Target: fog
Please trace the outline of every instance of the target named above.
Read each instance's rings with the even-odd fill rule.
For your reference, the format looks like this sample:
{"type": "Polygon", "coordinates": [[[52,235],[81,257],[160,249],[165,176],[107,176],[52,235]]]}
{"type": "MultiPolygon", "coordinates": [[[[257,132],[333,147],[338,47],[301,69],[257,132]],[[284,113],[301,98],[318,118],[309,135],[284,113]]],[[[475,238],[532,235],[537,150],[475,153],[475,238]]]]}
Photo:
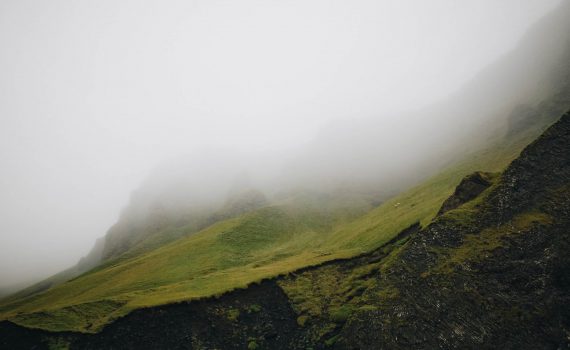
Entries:
{"type": "Polygon", "coordinates": [[[197,204],[220,202],[234,186],[255,187],[270,193],[297,186],[313,187],[345,180],[404,186],[418,178],[409,171],[440,157],[442,152],[457,148],[455,142],[482,122],[474,114],[455,113],[464,105],[475,106],[487,90],[465,102],[461,90],[515,49],[530,27],[561,3],[555,0],[318,1],[52,1],[2,0],[0,10],[0,288],[23,283],[51,275],[76,263],[118,219],[122,210],[140,197],[171,193],[173,197],[190,193],[197,204]],[[429,125],[438,125],[438,133],[423,137],[429,125]],[[457,100],[454,108],[441,113],[441,105],[457,100]]]}

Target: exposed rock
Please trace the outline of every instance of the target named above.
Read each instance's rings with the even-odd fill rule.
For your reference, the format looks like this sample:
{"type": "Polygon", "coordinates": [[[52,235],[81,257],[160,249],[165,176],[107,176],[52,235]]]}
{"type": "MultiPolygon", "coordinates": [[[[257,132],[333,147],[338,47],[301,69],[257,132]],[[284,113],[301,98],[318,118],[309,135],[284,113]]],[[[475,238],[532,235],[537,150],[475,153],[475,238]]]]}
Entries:
{"type": "Polygon", "coordinates": [[[443,203],[437,215],[439,216],[448,211],[456,208],[474,199],[492,184],[493,174],[482,172],[476,172],[464,178],[456,188],[455,192],[443,203]]]}
{"type": "Polygon", "coordinates": [[[412,238],[400,256],[383,277],[382,283],[393,286],[401,292],[380,312],[369,312],[352,318],[341,331],[342,339],[339,348],[372,348],[379,347],[393,349],[426,348],[459,348],[560,349],[569,347],[570,321],[570,291],[567,277],[570,273],[570,240],[568,228],[570,224],[570,115],[566,114],[561,120],[530,146],[507,169],[486,202],[467,219],[444,215],[412,238]]]}

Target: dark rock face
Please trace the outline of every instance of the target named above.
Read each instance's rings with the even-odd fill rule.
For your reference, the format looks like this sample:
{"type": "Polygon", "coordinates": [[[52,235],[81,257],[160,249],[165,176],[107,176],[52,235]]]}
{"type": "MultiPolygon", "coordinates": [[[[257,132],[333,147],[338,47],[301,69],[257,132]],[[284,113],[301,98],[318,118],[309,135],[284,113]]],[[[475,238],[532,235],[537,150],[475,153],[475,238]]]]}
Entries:
{"type": "Polygon", "coordinates": [[[73,343],[72,348],[85,349],[245,349],[263,344],[266,348],[277,349],[291,349],[291,341],[298,336],[298,331],[295,316],[283,291],[270,281],[230,294],[216,300],[209,300],[138,310],[108,326],[102,333],[81,337],[73,343]]]}
{"type": "Polygon", "coordinates": [[[492,179],[492,174],[481,172],[476,172],[463,179],[456,189],[452,196],[449,197],[442,205],[438,213],[438,216],[450,210],[458,208],[459,206],[468,202],[474,199],[492,184],[491,177],[492,179]]]}
{"type": "Polygon", "coordinates": [[[73,349],[323,349],[569,349],[570,343],[570,113],[567,113],[521,154],[492,185],[481,172],[465,179],[437,218],[422,231],[415,224],[379,250],[357,258],[329,263],[208,300],[138,310],[109,325],[100,334],[90,335],[65,333],[55,334],[22,328],[7,322],[0,323],[0,344],[3,349],[45,348],[50,344],[67,344],[73,349]],[[476,205],[460,206],[479,196],[476,205]]]}
{"type": "Polygon", "coordinates": [[[50,333],[42,331],[30,329],[18,326],[10,322],[2,321],[0,324],[0,349],[42,349],[48,349],[48,344],[44,341],[44,337],[50,333]]]}
{"type": "Polygon", "coordinates": [[[400,262],[392,266],[383,278],[383,284],[396,286],[400,294],[382,311],[359,315],[351,319],[341,331],[343,341],[338,344],[339,348],[361,349],[382,348],[394,349],[455,348],[564,349],[569,348],[570,322],[570,291],[569,287],[570,263],[570,157],[570,113],[566,115],[523,152],[504,173],[499,183],[482,206],[467,223],[445,216],[439,218],[411,240],[399,258],[400,262]]]}
{"type": "Polygon", "coordinates": [[[264,282],[243,290],[239,290],[225,295],[220,298],[137,310],[107,326],[102,332],[97,334],[55,333],[24,328],[6,321],[0,323],[0,349],[47,349],[57,344],[63,344],[73,349],[243,349],[263,347],[269,349],[290,349],[296,347],[294,343],[299,337],[299,328],[296,322],[296,317],[283,291],[273,282],[264,282]]]}

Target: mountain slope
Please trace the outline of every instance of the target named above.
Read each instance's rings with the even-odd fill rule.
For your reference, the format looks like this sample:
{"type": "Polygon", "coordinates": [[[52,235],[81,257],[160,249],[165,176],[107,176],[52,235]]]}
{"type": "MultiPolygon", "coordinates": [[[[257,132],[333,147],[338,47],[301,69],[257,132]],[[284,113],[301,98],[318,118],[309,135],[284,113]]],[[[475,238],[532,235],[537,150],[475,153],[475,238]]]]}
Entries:
{"type": "MultiPolygon", "coordinates": [[[[570,86],[569,47],[567,33],[562,33],[552,41],[562,43],[559,54],[548,58],[562,58],[553,69],[549,68],[551,63],[532,66],[540,86],[549,86],[537,93],[535,87],[522,87],[537,94],[527,104],[514,98],[507,105],[516,107],[513,111],[493,106],[485,118],[497,117],[508,122],[510,129],[505,131],[506,135],[494,136],[483,151],[461,152],[450,162],[446,156],[430,165],[430,169],[441,169],[442,162],[448,165],[438,174],[372,209],[372,204],[377,198],[318,192],[314,194],[296,193],[292,196],[270,201],[255,195],[241,200],[201,204],[196,207],[192,201],[181,206],[160,201],[162,192],[140,201],[134,201],[107,236],[103,247],[93,250],[96,254],[77,266],[22,292],[0,301],[0,320],[7,319],[24,326],[59,331],[97,332],[110,322],[140,308],[208,297],[245,287],[255,282],[333,260],[350,258],[385,246],[404,230],[419,221],[425,228],[437,214],[441,205],[465,176],[476,171],[499,172],[558,115],[556,111],[569,107],[570,86]]],[[[470,109],[478,99],[474,97],[466,106],[461,102],[440,106],[446,115],[464,113],[472,117],[475,112],[470,109]]],[[[407,183],[426,178],[432,171],[415,165],[411,169],[422,168],[424,172],[396,172],[399,176],[408,178],[407,183]]],[[[566,28],[569,22],[560,20],[570,7],[566,4],[545,23],[566,28]]],[[[377,138],[377,128],[369,127],[370,137],[377,138]]],[[[505,76],[522,72],[520,68],[508,71],[505,76]]],[[[485,86],[489,81],[483,78],[475,87],[485,86]]],[[[436,138],[444,132],[443,128],[429,137],[436,138]]],[[[507,60],[493,69],[491,73],[505,66],[507,60]]],[[[403,133],[402,142],[413,142],[403,133]]],[[[470,89],[466,88],[459,96],[469,95],[470,89]]],[[[522,45],[522,51],[528,53],[528,46],[522,45]]],[[[535,28],[533,36],[542,31],[535,28]]],[[[443,146],[447,139],[439,140],[443,146]]],[[[348,167],[353,172],[360,169],[348,167]]]]}
{"type": "Polygon", "coordinates": [[[567,253],[569,248],[570,199],[570,111],[522,152],[501,175],[487,177],[487,188],[481,192],[470,189],[471,176],[461,183],[454,195],[455,207],[442,211],[424,230],[414,224],[381,248],[356,258],[334,262],[300,271],[216,298],[138,310],[108,326],[100,334],[50,333],[22,328],[7,322],[0,323],[0,345],[13,347],[48,344],[56,344],[85,349],[114,348],[157,348],[290,349],[323,348],[356,349],[386,348],[390,349],[461,348],[561,349],[569,346],[570,318],[570,258],[567,253]],[[456,196],[471,190],[470,196],[456,196]]]}
{"type": "MultiPolygon", "coordinates": [[[[344,251],[340,256],[350,256],[380,245],[392,235],[419,219],[425,224],[433,217],[439,205],[464,175],[479,169],[500,171],[535,134],[520,137],[527,130],[540,130],[570,106],[570,37],[570,25],[566,18],[570,11],[569,2],[563,2],[558,9],[535,25],[514,51],[483,71],[462,89],[447,100],[405,117],[409,125],[397,130],[373,121],[355,122],[338,128],[320,138],[291,164],[286,164],[287,180],[277,190],[298,196],[286,186],[297,186],[300,180],[305,186],[318,188],[317,197],[335,196],[339,181],[348,178],[363,184],[358,192],[352,189],[354,207],[344,206],[352,217],[387,199],[386,193],[396,194],[422,182],[424,187],[420,186],[341,230],[336,230],[320,249],[322,255],[344,251]],[[520,145],[508,145],[500,139],[508,126],[511,134],[506,138],[520,145]],[[483,155],[472,150],[480,150],[482,143],[495,154],[483,155]],[[427,179],[440,172],[443,167],[448,175],[427,179]],[[386,234],[376,235],[381,222],[386,234]],[[399,157],[392,156],[395,149],[399,150],[399,157]],[[353,242],[349,242],[343,236],[352,236],[353,242]],[[388,208],[399,204],[399,210],[388,208]],[[332,156],[333,163],[326,161],[332,156]],[[462,159],[469,159],[459,165],[462,159]]],[[[155,183],[146,183],[136,191],[116,224],[111,227],[94,252],[77,265],[12,296],[9,300],[13,301],[42,292],[80,275],[100,264],[107,265],[130,259],[195,233],[213,224],[280,201],[273,198],[250,203],[236,211],[226,206],[236,198],[226,196],[241,165],[230,159],[215,166],[211,173],[221,178],[215,195],[200,193],[200,174],[195,165],[170,169],[166,173],[181,173],[177,183],[160,177],[155,183]]],[[[315,263],[311,257],[306,264],[315,263]]]]}
{"type": "Polygon", "coordinates": [[[380,280],[381,289],[398,290],[394,297],[385,301],[382,313],[367,312],[350,320],[339,335],[346,339],[341,344],[365,348],[367,344],[383,344],[388,348],[427,347],[452,347],[553,348],[567,346],[570,327],[570,292],[568,280],[570,269],[568,229],[570,214],[570,114],[567,113],[514,161],[492,187],[475,200],[443,215],[410,240],[402,251],[384,269],[384,273],[380,280]],[[422,325],[412,328],[411,324],[422,325]]]}
{"type": "Polygon", "coordinates": [[[477,153],[417,187],[390,200],[360,218],[346,217],[339,221],[339,216],[347,210],[341,207],[332,211],[310,204],[303,206],[286,204],[262,208],[234,219],[219,222],[200,232],[143,254],[127,259],[112,261],[88,273],[43,293],[20,299],[10,299],[0,305],[1,317],[27,326],[55,330],[97,331],[108,322],[138,308],[210,296],[246,286],[251,283],[308,266],[339,258],[345,258],[375,249],[389,241],[404,228],[418,221],[427,224],[436,213],[444,199],[450,195],[461,178],[475,170],[498,171],[516,157],[518,153],[542,129],[532,128],[507,139],[490,149],[477,153]]]}

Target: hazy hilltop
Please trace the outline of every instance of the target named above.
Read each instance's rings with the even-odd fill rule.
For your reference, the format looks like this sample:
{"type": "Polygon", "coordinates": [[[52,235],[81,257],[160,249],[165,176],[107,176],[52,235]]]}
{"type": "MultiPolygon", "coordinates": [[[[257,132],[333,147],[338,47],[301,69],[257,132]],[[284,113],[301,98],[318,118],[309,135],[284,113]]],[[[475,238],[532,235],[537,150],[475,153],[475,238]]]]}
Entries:
{"type": "Polygon", "coordinates": [[[424,109],[416,110],[412,104],[409,112],[381,122],[376,118],[341,121],[331,124],[307,149],[303,150],[293,164],[297,169],[292,173],[303,179],[308,179],[312,185],[321,186],[323,179],[334,184],[349,179],[360,184],[367,183],[379,188],[402,189],[437,171],[451,160],[469,153],[505,134],[513,123],[546,123],[565,112],[570,104],[570,69],[568,63],[570,59],[570,23],[568,19],[570,3],[565,1],[554,11],[543,18],[530,29],[514,50],[481,71],[459,90],[443,100],[424,109]]]}

